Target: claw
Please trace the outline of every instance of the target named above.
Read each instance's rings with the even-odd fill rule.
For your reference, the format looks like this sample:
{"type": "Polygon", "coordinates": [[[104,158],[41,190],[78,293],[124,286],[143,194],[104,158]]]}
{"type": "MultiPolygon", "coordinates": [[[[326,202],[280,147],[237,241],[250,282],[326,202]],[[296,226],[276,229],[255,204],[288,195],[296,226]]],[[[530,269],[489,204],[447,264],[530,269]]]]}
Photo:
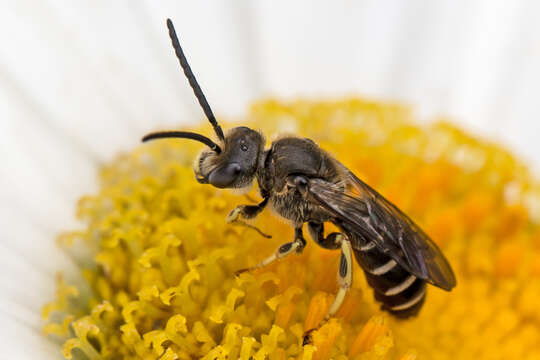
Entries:
{"type": "Polygon", "coordinates": [[[234,272],[236,273],[234,273],[235,277],[236,277],[240,276],[242,273],[249,272],[250,270],[250,268],[242,268],[244,269],[240,269],[234,272]]]}
{"type": "Polygon", "coordinates": [[[312,329],[305,331],[303,337],[302,346],[311,345],[312,343],[312,333],[318,329],[316,328],[312,328],[312,329]]]}

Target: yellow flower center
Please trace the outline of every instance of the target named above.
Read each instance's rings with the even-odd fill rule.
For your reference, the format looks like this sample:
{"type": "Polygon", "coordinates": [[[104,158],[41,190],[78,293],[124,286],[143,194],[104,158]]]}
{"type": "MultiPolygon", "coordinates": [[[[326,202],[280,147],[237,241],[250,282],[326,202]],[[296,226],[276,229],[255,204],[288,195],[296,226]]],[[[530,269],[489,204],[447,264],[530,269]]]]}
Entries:
{"type": "Polygon", "coordinates": [[[200,145],[186,141],[170,140],[148,144],[120,157],[101,170],[99,193],[81,198],[77,214],[84,223],[80,230],[60,235],[61,246],[80,264],[85,281],[69,285],[59,276],[57,299],[43,307],[46,334],[63,342],[63,355],[67,358],[78,356],[94,359],[348,359],[540,359],[540,202],[540,185],[532,180],[525,167],[500,147],[473,138],[444,122],[424,127],[412,125],[409,109],[396,105],[349,99],[340,101],[279,103],[271,100],[254,104],[249,114],[247,126],[262,129],[267,136],[285,131],[311,138],[416,220],[443,250],[456,272],[458,285],[450,294],[430,286],[424,308],[414,320],[397,320],[380,311],[358,265],[354,267],[353,286],[337,316],[313,334],[313,345],[301,346],[303,332],[318,324],[331,304],[337,289],[336,277],[340,252],[321,249],[310,241],[302,254],[235,278],[234,271],[254,265],[294,236],[292,228],[267,211],[258,216],[255,224],[274,238],[266,239],[252,229],[225,224],[225,216],[237,205],[259,198],[255,190],[245,197],[196,183],[191,164],[200,145]]]}

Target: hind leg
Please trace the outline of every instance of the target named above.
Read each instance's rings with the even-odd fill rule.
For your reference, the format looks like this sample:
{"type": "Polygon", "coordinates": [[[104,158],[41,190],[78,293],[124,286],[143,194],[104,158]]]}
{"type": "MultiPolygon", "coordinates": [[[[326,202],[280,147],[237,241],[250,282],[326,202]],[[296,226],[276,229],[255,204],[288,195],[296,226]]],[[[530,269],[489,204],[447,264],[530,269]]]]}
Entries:
{"type": "MultiPolygon", "coordinates": [[[[339,233],[333,233],[321,240],[317,241],[321,246],[328,248],[334,248],[337,243],[341,248],[341,254],[338,272],[338,280],[339,288],[335,298],[327,313],[321,323],[315,328],[307,330],[304,334],[303,341],[303,345],[309,344],[311,341],[311,333],[319,328],[334,315],[335,315],[343,303],[346,295],[352,284],[352,247],[349,240],[343,235],[339,233]]],[[[322,228],[318,234],[323,234],[322,228]]]]}
{"type": "Polygon", "coordinates": [[[317,244],[326,249],[334,250],[335,249],[339,249],[341,246],[341,239],[344,237],[342,233],[334,232],[325,237],[324,234],[324,224],[319,222],[308,222],[308,230],[312,238],[317,244]]]}

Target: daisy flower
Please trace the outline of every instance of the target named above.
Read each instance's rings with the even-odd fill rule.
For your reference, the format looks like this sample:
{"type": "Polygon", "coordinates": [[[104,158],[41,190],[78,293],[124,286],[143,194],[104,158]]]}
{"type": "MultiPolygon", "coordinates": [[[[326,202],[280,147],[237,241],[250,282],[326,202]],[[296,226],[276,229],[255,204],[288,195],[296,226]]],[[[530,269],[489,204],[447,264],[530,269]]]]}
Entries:
{"type": "MultiPolygon", "coordinates": [[[[540,216],[538,184],[527,168],[538,164],[537,118],[538,70],[538,4],[521,1],[438,3],[420,1],[356,2],[347,3],[302,1],[205,2],[93,2],[91,6],[75,2],[10,0],[0,3],[0,228],[0,322],[2,357],[18,359],[33,358],[256,358],[357,359],[538,358],[538,220],[540,216]],[[247,198],[195,184],[191,164],[199,145],[169,141],[139,147],[140,136],[153,129],[194,128],[201,114],[173,55],[163,21],[173,18],[192,65],[216,113],[230,126],[235,122],[261,128],[270,137],[285,131],[312,138],[413,217],[443,249],[458,274],[458,287],[449,294],[430,287],[425,307],[418,318],[401,323],[381,312],[359,268],[355,268],[355,284],[338,316],[313,335],[314,345],[300,347],[299,335],[322,317],[336,290],[336,254],[310,244],[302,255],[235,279],[233,271],[254,264],[291,236],[290,228],[266,212],[255,223],[274,237],[268,241],[251,230],[224,224],[225,214],[247,198]],[[390,101],[371,101],[365,97],[415,104],[414,111],[390,101]],[[423,121],[450,113],[452,120],[423,121]],[[528,161],[526,167],[506,147],[528,161]],[[472,132],[497,143],[476,138],[472,132]]],[[[255,188],[248,198],[258,200],[255,188]]]]}

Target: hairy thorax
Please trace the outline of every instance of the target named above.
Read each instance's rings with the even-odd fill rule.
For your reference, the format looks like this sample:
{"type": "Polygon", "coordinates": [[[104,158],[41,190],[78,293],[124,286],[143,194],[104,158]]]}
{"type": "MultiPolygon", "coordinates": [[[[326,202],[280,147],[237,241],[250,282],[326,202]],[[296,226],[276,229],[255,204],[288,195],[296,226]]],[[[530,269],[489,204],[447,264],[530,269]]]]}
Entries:
{"type": "Polygon", "coordinates": [[[337,173],[334,161],[329,155],[318,147],[312,140],[295,137],[285,137],[275,141],[267,152],[262,169],[257,177],[262,195],[266,194],[270,195],[270,205],[276,213],[297,225],[310,221],[324,222],[330,219],[329,213],[311,201],[307,201],[297,189],[291,183],[290,179],[296,176],[302,176],[308,178],[320,178],[332,182],[337,181],[337,173]]]}
{"type": "Polygon", "coordinates": [[[297,191],[292,190],[273,194],[270,198],[270,205],[272,210],[284,218],[290,220],[293,224],[298,225],[309,220],[314,211],[316,211],[314,206],[303,199],[297,191]]]}

